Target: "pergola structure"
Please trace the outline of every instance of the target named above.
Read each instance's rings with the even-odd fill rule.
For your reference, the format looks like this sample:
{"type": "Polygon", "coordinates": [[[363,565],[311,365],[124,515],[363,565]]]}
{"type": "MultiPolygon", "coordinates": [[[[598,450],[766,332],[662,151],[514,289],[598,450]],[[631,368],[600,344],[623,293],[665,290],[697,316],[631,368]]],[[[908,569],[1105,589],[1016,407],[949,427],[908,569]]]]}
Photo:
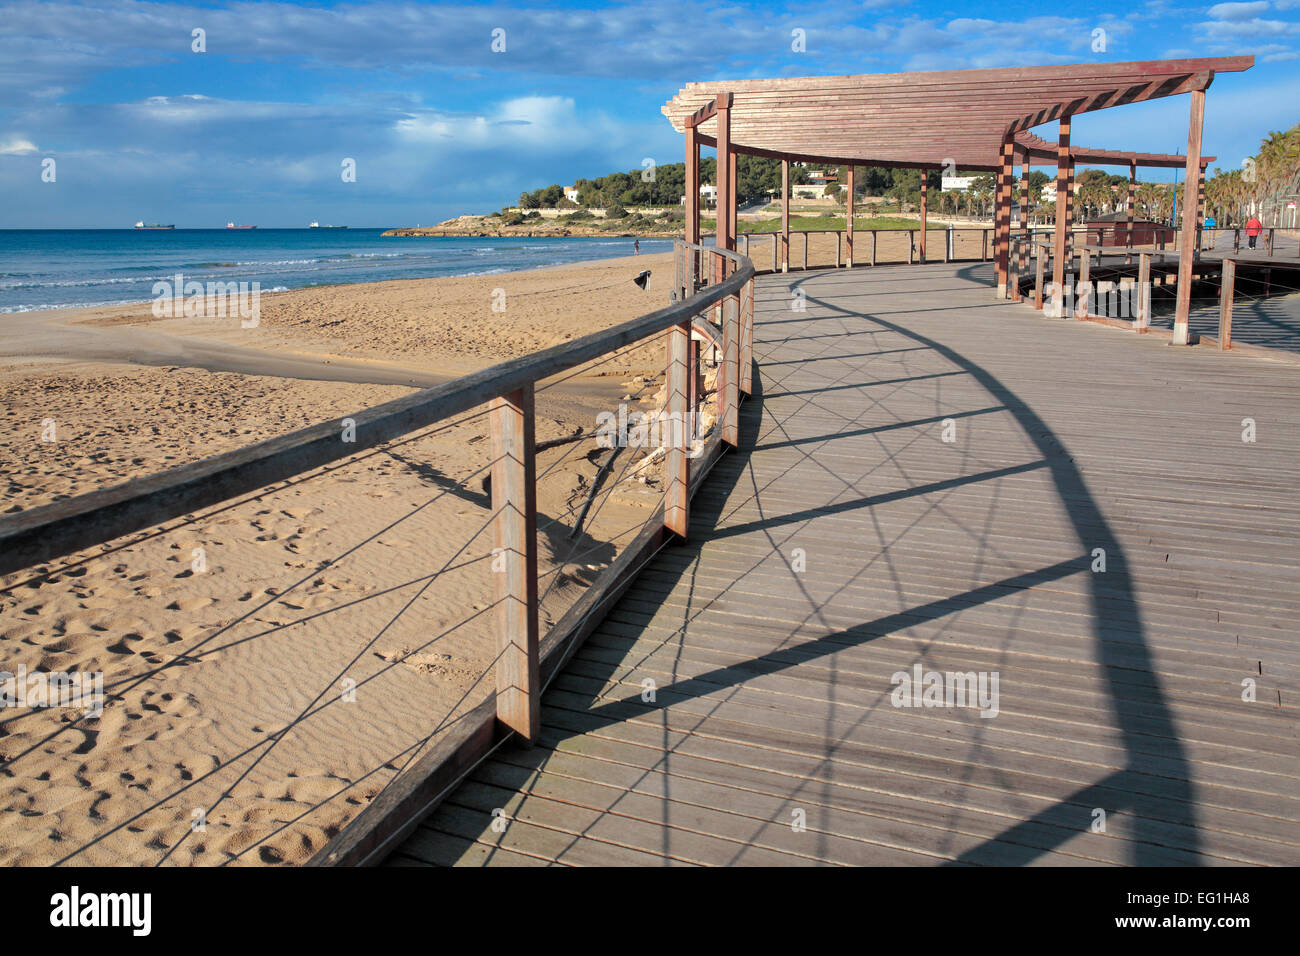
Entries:
{"type": "MultiPolygon", "coordinates": [[[[1186,168],[1174,343],[1187,344],[1192,266],[1201,222],[1201,187],[1208,158],[1201,155],[1205,94],[1216,72],[1241,72],[1253,66],[1253,56],[1079,65],[689,83],[662,110],[686,141],[686,240],[699,243],[699,147],[717,148],[717,243],[734,251],[737,231],[736,161],[740,153],[782,159],[783,244],[788,264],[790,161],[846,165],[849,171],[846,240],[848,266],[853,266],[854,167],[864,165],[927,169],[956,168],[996,172],[994,257],[999,295],[1006,296],[1010,262],[1013,179],[1016,164],[1021,165],[1021,228],[1025,226],[1028,166],[1034,159],[1057,164],[1056,221],[1053,248],[1053,280],[1061,288],[1068,252],[1075,166],[1078,162],[1130,166],[1129,214],[1137,166],[1186,168]],[[1186,93],[1192,96],[1186,156],[1088,149],[1070,145],[1070,124],[1074,115],[1186,93]],[[1059,126],[1055,145],[1032,134],[1031,129],[1054,120],[1059,126]]],[[[922,188],[924,238],[925,179],[922,188]]]]}

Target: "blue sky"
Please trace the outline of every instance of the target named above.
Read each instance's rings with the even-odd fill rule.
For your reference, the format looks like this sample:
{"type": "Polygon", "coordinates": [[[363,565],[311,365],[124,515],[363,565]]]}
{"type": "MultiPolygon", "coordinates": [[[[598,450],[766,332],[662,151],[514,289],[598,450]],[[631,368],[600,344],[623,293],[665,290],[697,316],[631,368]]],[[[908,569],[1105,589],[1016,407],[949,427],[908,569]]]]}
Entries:
{"type": "MultiPolygon", "coordinates": [[[[140,219],[217,227],[228,221],[298,227],[313,219],[356,226],[428,224],[464,212],[487,212],[513,202],[523,189],[640,167],[643,158],[679,162],[683,145],[659,109],[686,81],[1250,54],[1258,58],[1251,72],[1218,76],[1208,95],[1205,150],[1235,167],[1269,130],[1289,128],[1300,118],[1300,0],[1183,4],[1161,0],[1091,3],[1065,15],[1045,15],[1043,3],[903,2],[880,0],[853,3],[637,2],[510,5],[419,3],[159,3],[122,0],[0,2],[0,227],[119,227],[140,219]],[[806,52],[791,51],[791,30],[806,30],[806,52]],[[55,159],[55,183],[41,182],[42,161],[55,159]],[[205,30],[206,53],[192,52],[194,29],[205,30]],[[356,182],[342,181],[343,159],[356,162],[356,182]],[[493,30],[505,30],[505,52],[491,51],[493,30]],[[1092,51],[1096,28],[1106,30],[1106,51],[1092,51]]],[[[1097,147],[1173,152],[1186,150],[1187,96],[1077,118],[1074,141],[1097,147]]]]}

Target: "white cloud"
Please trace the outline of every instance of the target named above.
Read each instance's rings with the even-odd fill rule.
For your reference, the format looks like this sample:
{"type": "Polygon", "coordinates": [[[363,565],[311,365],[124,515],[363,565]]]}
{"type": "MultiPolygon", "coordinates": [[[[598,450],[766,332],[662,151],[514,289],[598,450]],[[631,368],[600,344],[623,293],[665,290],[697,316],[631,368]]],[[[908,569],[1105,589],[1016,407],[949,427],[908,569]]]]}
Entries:
{"type": "Polygon", "coordinates": [[[11,136],[0,143],[0,155],[23,155],[38,152],[37,148],[33,143],[26,139],[15,136],[11,136]]]}
{"type": "Polygon", "coordinates": [[[1208,13],[1211,17],[1221,20],[1233,20],[1254,19],[1268,10],[1270,4],[1265,0],[1253,0],[1253,2],[1228,2],[1220,3],[1210,7],[1208,13]]]}
{"type": "Polygon", "coordinates": [[[1294,52],[1283,52],[1266,55],[1262,59],[1263,62],[1281,62],[1295,60],[1298,55],[1294,52]]]}

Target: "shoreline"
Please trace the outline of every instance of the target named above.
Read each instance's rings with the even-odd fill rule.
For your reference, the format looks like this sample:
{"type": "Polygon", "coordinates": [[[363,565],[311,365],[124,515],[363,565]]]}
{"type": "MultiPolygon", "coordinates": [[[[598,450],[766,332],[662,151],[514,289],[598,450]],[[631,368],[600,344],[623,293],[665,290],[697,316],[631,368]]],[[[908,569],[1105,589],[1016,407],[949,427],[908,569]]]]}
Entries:
{"type": "MultiPolygon", "coordinates": [[[[260,291],[260,296],[267,297],[308,290],[358,286],[400,281],[425,281],[441,279],[460,279],[526,273],[623,258],[635,258],[634,255],[603,255],[598,257],[566,259],[562,261],[525,265],[517,268],[505,267],[474,269],[438,274],[393,276],[382,278],[367,278],[350,281],[316,282],[299,285],[280,285],[260,291]]],[[[590,234],[555,234],[539,232],[515,232],[496,234],[474,234],[464,233],[426,236],[432,238],[524,239],[529,238],[556,239],[604,239],[612,246],[616,240],[627,240],[630,253],[630,242],[640,239],[663,241],[678,237],[675,233],[660,235],[594,233],[590,234]]],[[[84,310],[112,309],[146,305],[153,302],[152,298],[116,299],[82,304],[66,303],[16,308],[8,306],[0,308],[0,327],[7,317],[33,314],[63,313],[84,310]]],[[[159,276],[141,282],[171,281],[175,272],[186,272],[186,268],[159,265],[159,276]],[[162,275],[170,269],[172,274],[162,275]]],[[[255,271],[258,263],[249,262],[244,272],[255,271]]],[[[232,277],[208,279],[212,282],[233,281],[232,277]]],[[[390,237],[396,230],[388,230],[378,238],[390,237]]],[[[641,256],[662,254],[654,251],[644,251],[641,256]]]]}

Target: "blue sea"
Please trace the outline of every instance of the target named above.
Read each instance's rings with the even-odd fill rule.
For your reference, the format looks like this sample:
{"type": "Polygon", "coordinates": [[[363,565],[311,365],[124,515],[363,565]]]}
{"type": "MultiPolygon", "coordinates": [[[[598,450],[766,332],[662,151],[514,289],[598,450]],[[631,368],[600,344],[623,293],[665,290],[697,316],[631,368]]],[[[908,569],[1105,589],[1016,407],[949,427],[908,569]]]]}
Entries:
{"type": "MultiPolygon", "coordinates": [[[[539,238],[381,237],[382,229],[258,229],[252,230],[200,229],[152,230],[0,230],[0,313],[150,301],[154,298],[153,284],[183,275],[185,281],[259,282],[263,293],[320,285],[445,276],[480,275],[633,254],[632,238],[539,238]]],[[[670,251],[671,241],[641,239],[641,253],[670,251]]]]}

